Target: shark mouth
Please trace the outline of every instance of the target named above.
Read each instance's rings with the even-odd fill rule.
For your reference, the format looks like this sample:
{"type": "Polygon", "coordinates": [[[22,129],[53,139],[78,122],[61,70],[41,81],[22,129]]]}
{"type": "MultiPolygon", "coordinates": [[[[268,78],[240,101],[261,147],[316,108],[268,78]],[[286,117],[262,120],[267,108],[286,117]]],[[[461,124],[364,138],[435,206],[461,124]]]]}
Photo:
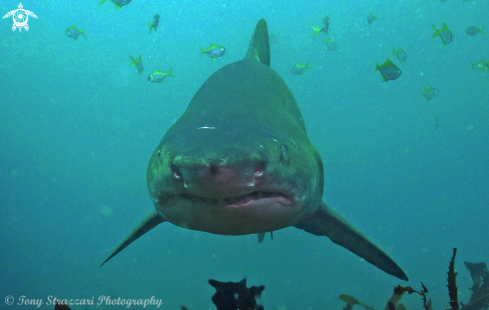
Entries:
{"type": "Polygon", "coordinates": [[[194,195],[188,194],[181,194],[180,196],[186,199],[203,204],[207,206],[214,207],[241,207],[250,206],[256,204],[265,204],[278,203],[284,206],[290,206],[294,204],[293,200],[289,199],[285,194],[274,192],[257,191],[238,196],[229,197],[225,198],[214,198],[202,197],[194,195]]]}

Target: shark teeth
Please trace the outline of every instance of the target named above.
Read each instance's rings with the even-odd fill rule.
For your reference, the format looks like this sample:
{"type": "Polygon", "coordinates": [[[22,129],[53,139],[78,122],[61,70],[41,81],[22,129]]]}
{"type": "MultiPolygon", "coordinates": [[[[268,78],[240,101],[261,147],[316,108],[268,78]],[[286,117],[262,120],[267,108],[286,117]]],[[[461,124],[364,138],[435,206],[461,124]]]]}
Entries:
{"type": "Polygon", "coordinates": [[[224,198],[211,198],[201,197],[193,195],[187,194],[181,194],[181,196],[192,201],[198,202],[206,205],[219,207],[223,207],[227,205],[241,205],[246,204],[252,201],[258,200],[264,198],[281,197],[285,197],[285,195],[278,193],[270,192],[259,191],[237,196],[230,197],[224,198]]]}

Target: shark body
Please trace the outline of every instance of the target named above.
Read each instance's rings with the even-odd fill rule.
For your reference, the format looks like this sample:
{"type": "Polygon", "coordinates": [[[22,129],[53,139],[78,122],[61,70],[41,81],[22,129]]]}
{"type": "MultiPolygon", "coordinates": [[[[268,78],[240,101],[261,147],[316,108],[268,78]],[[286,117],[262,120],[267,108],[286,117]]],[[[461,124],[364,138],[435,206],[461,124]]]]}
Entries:
{"type": "Polygon", "coordinates": [[[185,228],[223,235],[259,234],[262,240],[265,233],[293,226],[319,236],[327,236],[334,242],[346,248],[387,273],[404,280],[409,278],[393,260],[352,225],[322,201],[324,181],[322,160],[316,148],[309,140],[301,113],[293,94],[280,76],[270,68],[270,55],[268,31],[266,21],[262,18],[257,24],[245,58],[221,68],[204,83],[193,98],[184,114],[166,133],[150,158],[147,171],[148,190],[155,208],[119,245],[102,264],[104,264],[135,240],[159,224],[166,222],[185,228]]]}

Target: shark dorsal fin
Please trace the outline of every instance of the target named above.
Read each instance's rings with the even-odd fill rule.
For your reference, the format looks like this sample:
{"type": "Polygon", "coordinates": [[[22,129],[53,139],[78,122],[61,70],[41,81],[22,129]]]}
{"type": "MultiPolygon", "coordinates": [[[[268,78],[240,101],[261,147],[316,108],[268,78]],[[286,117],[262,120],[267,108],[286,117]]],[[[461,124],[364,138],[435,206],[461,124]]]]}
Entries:
{"type": "Polygon", "coordinates": [[[244,59],[247,60],[256,60],[260,61],[264,65],[270,66],[270,51],[268,29],[265,19],[260,19],[256,25],[255,30],[251,39],[247,53],[244,59]]]}

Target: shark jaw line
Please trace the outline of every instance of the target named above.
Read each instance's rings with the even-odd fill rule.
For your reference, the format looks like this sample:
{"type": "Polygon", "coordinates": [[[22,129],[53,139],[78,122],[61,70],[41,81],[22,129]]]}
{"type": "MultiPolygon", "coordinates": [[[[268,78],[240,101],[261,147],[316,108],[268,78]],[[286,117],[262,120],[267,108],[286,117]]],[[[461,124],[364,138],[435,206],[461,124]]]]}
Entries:
{"type": "Polygon", "coordinates": [[[300,208],[302,202],[295,199],[294,190],[285,192],[267,188],[268,191],[262,190],[244,192],[237,192],[235,197],[231,191],[228,196],[214,197],[203,197],[184,192],[171,194],[160,200],[155,206],[165,220],[183,228],[223,235],[244,235],[277,230],[290,226],[295,223],[295,216],[300,208]]]}
{"type": "Polygon", "coordinates": [[[190,194],[180,194],[180,198],[186,199],[205,207],[215,207],[220,208],[224,207],[235,208],[256,207],[260,206],[265,207],[272,204],[278,204],[286,207],[293,206],[295,203],[294,199],[290,199],[285,194],[277,192],[257,191],[238,196],[232,196],[224,198],[212,198],[202,197],[190,194]]]}

